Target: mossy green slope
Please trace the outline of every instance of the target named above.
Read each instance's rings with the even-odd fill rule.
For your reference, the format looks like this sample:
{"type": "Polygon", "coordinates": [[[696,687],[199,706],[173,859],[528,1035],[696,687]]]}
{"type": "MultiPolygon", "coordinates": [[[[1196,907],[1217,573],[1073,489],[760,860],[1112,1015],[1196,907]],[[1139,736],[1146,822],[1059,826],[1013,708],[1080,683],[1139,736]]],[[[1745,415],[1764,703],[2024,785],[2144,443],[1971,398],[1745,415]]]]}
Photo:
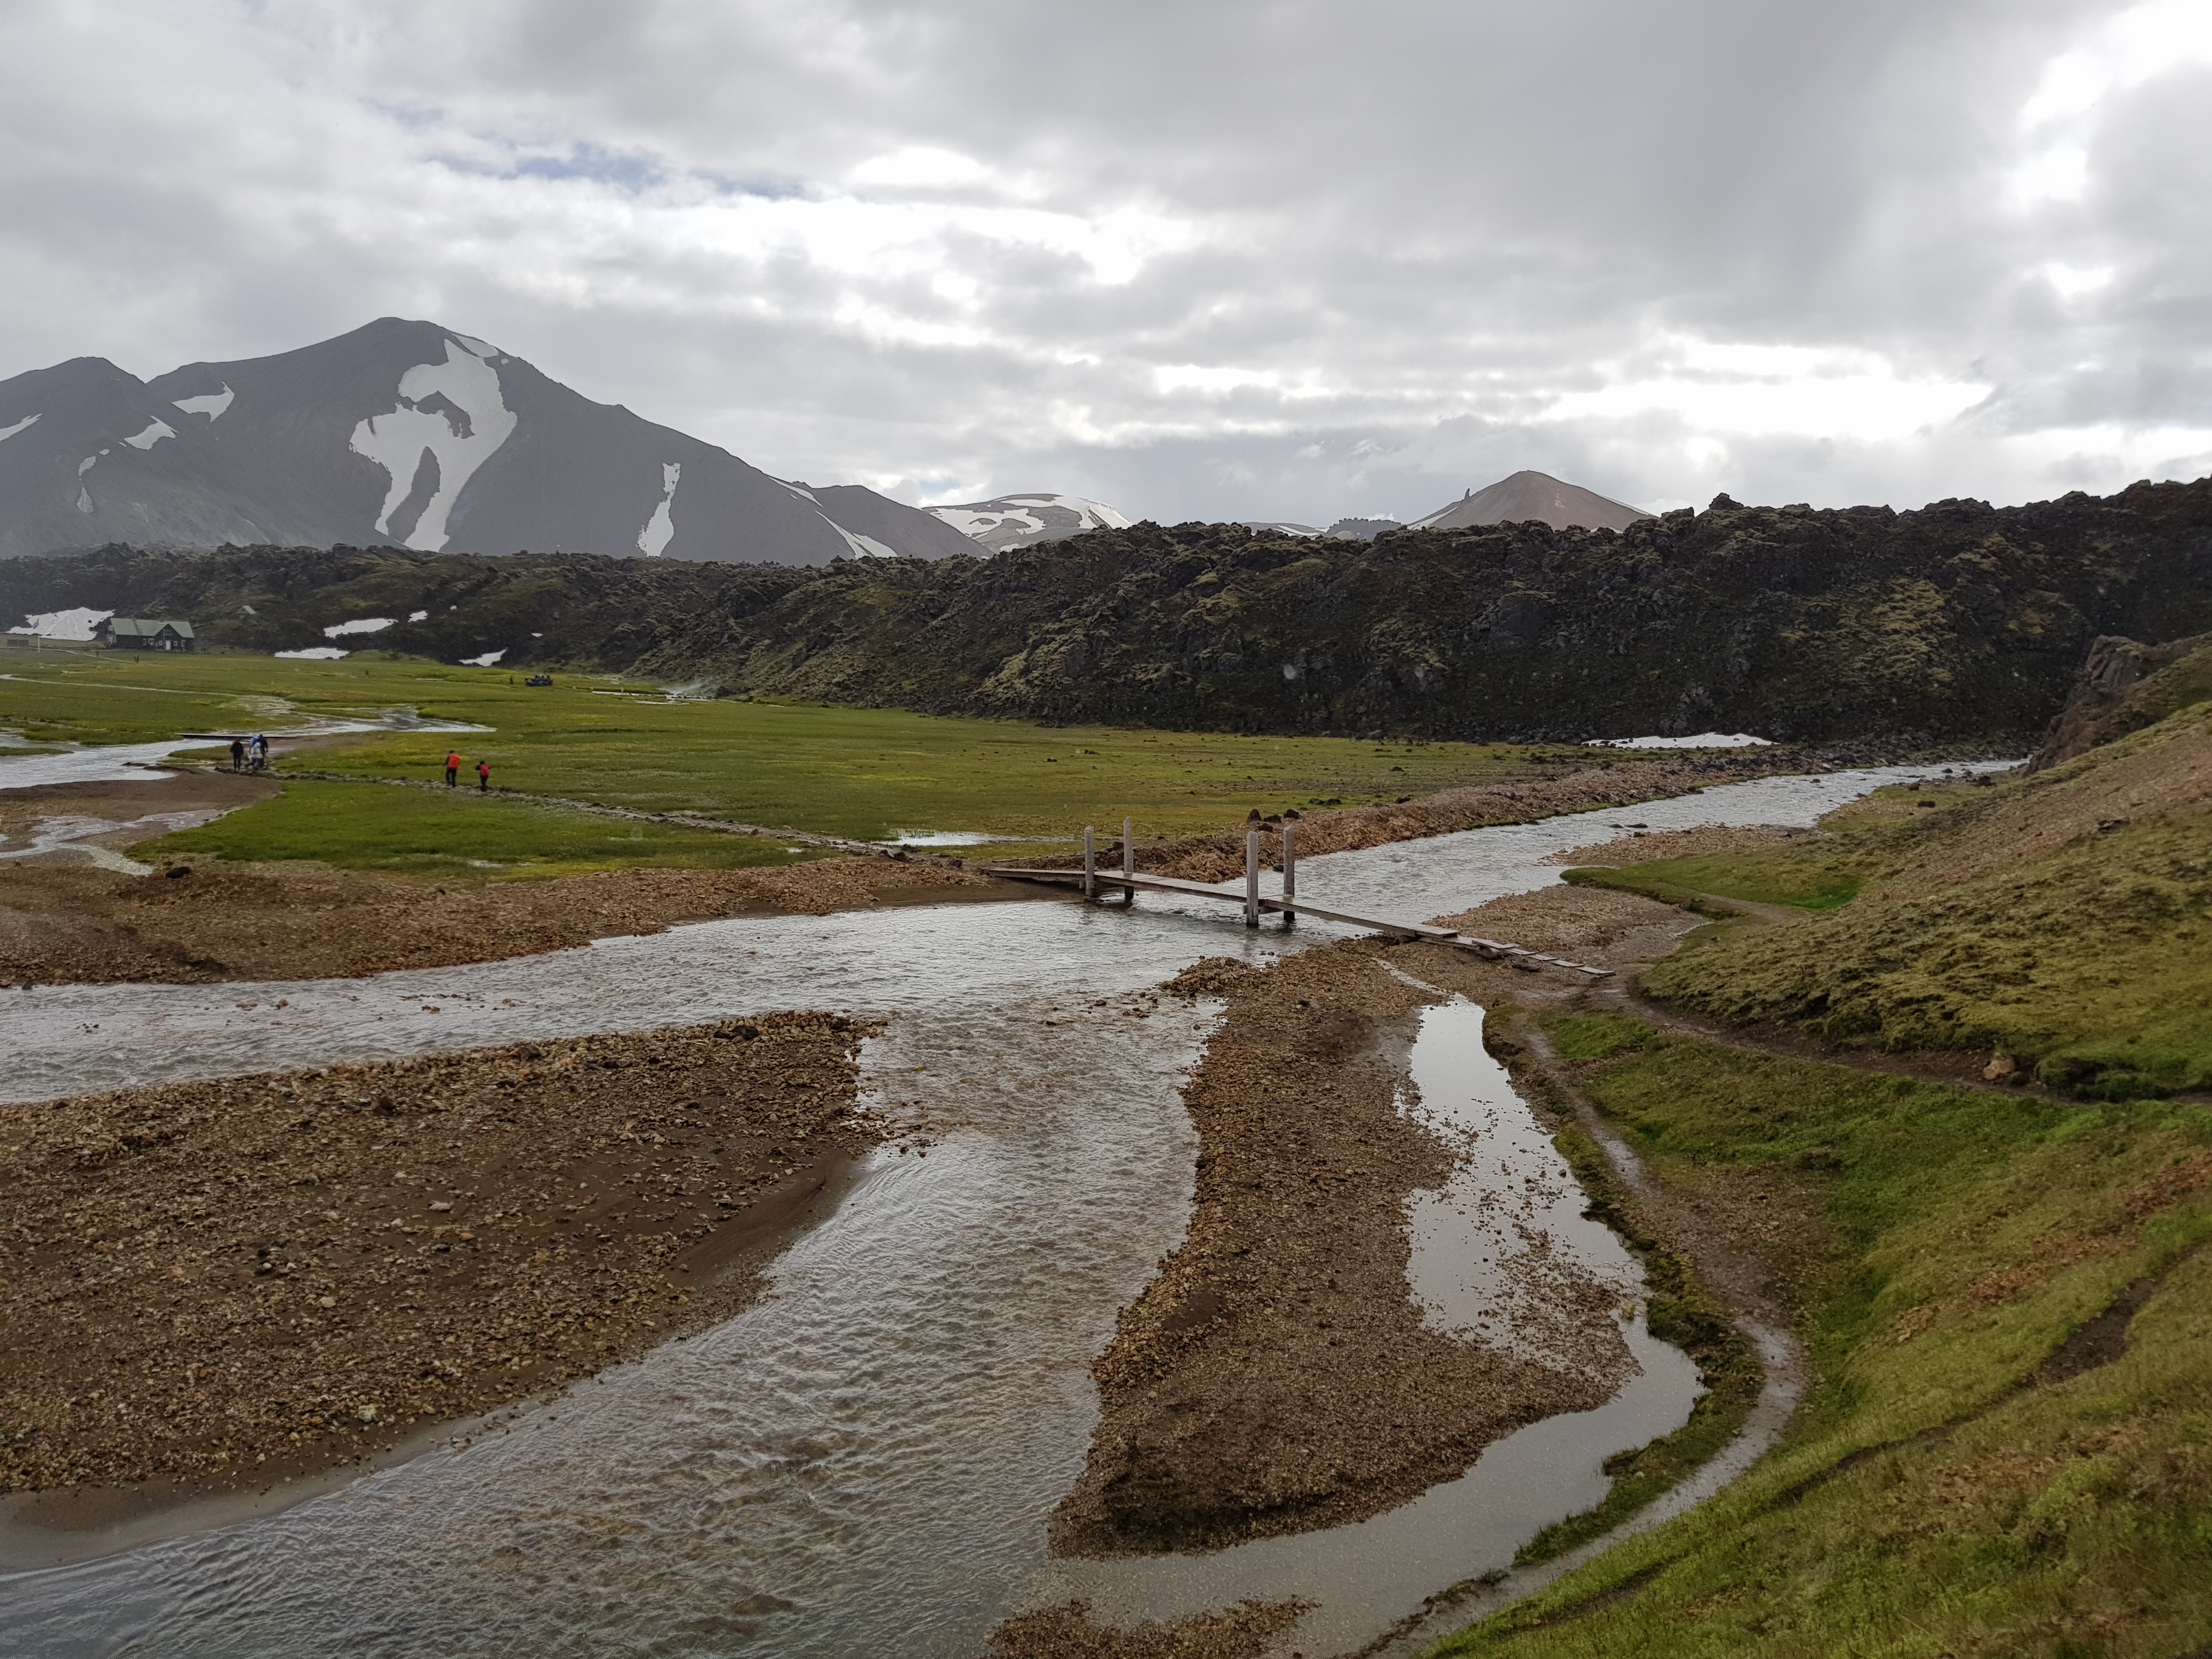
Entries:
{"type": "Polygon", "coordinates": [[[1996,785],[1898,792],[1831,817],[1829,835],[1772,853],[1576,872],[1574,880],[1632,888],[1679,902],[1701,892],[1788,902],[1819,910],[1853,890],[1852,900],[1788,927],[1723,928],[1651,969],[1644,983],[1650,994],[1734,1024],[1780,1022],[1826,1042],[1887,1048],[1991,1050],[2039,1070],[2044,1080],[2110,1098],[2212,1086],[2212,703],[2200,703],[2049,771],[1996,785]]]}
{"type": "Polygon", "coordinates": [[[1565,1045],[1607,1055],[1580,1066],[1582,1087],[1637,1138],[1657,1174],[1692,1189],[1741,1167],[1781,1164],[1813,1195],[1807,1224],[1833,1244],[1796,1289],[1820,1381],[1784,1444],[1716,1500],[1607,1553],[1541,1594],[1443,1643],[1437,1653],[1584,1656],[2069,1655],[2179,1656],[2212,1634],[2212,1114],[2143,1103],[2075,1108],[1991,1091],[1962,1091],[1662,1036],[1565,1045]],[[2118,1359],[2057,1382],[2037,1377],[2069,1335],[2146,1279],[2156,1282],[2118,1359]]]}

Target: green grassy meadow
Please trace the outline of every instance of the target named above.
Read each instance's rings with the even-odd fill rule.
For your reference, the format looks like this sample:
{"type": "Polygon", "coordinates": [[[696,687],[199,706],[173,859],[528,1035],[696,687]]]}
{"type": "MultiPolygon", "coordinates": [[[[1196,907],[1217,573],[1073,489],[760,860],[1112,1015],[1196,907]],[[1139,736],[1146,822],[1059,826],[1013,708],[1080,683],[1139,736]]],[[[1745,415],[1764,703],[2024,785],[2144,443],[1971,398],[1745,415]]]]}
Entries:
{"type": "Polygon", "coordinates": [[[1802,1231],[1829,1243],[1793,1287],[1819,1381],[1784,1443],[1722,1495],[1438,1645],[1437,1654],[1549,1656],[1984,1656],[1997,1659],[2106,1655],[2162,1659],[2197,1651],[2212,1629],[2212,1111],[2141,1101],[2093,1106],[1926,1085],[1659,1034],[1616,1016],[1564,1021],[1556,1034],[1583,1089],[1629,1133],[1657,1175],[1691,1192],[1759,1169],[1784,1172],[1813,1210],[1802,1231]],[[2160,1275],[2117,1362],[2039,1384],[2038,1368],[2131,1284],[2160,1275]]]}
{"type": "Polygon", "coordinates": [[[283,795],[207,824],[140,844],[133,853],[149,862],[200,854],[235,860],[317,860],[345,868],[496,879],[563,876],[612,869],[781,867],[823,854],[818,848],[787,847],[781,841],[618,819],[483,797],[471,787],[425,792],[299,779],[288,784],[283,795]]]}
{"type": "MultiPolygon", "coordinates": [[[[362,653],[339,661],[301,661],[216,653],[175,657],[52,650],[0,657],[0,726],[36,741],[146,742],[185,732],[282,727],[313,718],[362,718],[403,706],[430,717],[489,727],[483,733],[346,737],[300,750],[278,741],[275,763],[367,778],[437,779],[447,744],[490,762],[494,787],[656,811],[685,808],[738,821],[879,841],[906,832],[960,831],[1054,839],[1078,836],[1086,822],[1115,833],[1127,816],[1148,836],[1218,830],[1243,820],[1248,811],[1395,800],[1454,785],[1542,775],[1532,750],[1504,745],[1416,744],[1066,727],[762,701],[669,701],[653,687],[601,676],[556,673],[553,689],[526,688],[520,675],[362,653]]],[[[233,815],[229,845],[258,856],[295,856],[312,830],[351,834],[343,814],[319,806],[270,805],[233,815]]],[[[422,820],[403,790],[362,790],[357,808],[364,845],[378,845],[422,820]]],[[[494,836],[480,855],[501,857],[494,836]]]]}

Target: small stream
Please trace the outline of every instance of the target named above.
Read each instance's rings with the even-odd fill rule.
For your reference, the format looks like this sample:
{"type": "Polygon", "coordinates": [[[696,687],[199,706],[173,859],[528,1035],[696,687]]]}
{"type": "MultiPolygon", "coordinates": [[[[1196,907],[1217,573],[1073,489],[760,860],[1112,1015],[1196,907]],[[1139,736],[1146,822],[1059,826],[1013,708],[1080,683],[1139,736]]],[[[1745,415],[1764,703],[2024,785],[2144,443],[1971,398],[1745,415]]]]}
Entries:
{"type": "MultiPolygon", "coordinates": [[[[1293,1591],[1322,1601],[1298,1636],[1309,1655],[1353,1647],[1444,1585],[1504,1563],[1533,1531],[1603,1496],[1602,1458],[1678,1425],[1695,1395],[1689,1362],[1644,1332],[1634,1261],[1581,1209],[1565,1169],[1480,1043],[1480,1009],[1452,1002],[1425,1011],[1412,1065],[1421,1109],[1468,1149],[1451,1187],[1414,1207],[1414,1291],[1443,1326],[1540,1342],[1541,1306],[1496,1294],[1506,1256],[1541,1248],[1620,1287],[1637,1375],[1599,1411],[1547,1419],[1493,1445],[1469,1474],[1367,1523],[1194,1558],[1106,1564],[1049,1561],[1044,1522],[1079,1469],[1097,1412],[1086,1368],[1188,1215],[1194,1139],[1178,1094],[1215,1015],[1172,1000],[1136,1018],[1132,997],[1204,954],[1264,961],[1345,932],[1310,922],[1248,933],[1231,908],[1146,897],[1133,912],[1073,904],[975,905],[714,922],[532,958],[349,980],[247,985],[58,987],[0,992],[11,1051],[0,1095],[19,1100],[161,1079],[309,1066],[800,1007],[849,1009],[889,1020],[862,1052],[863,1090],[885,1108],[948,1127],[926,1158],[874,1152],[841,1206],[775,1262],[764,1298],[729,1322],[611,1371],[459,1450],[433,1453],[258,1522],[0,1582],[0,1619],[10,1650],[44,1655],[286,1655],[306,1650],[400,1655],[971,1655],[1009,1613],[1079,1594],[1116,1613],[1152,1614],[1293,1591]]],[[[1547,854],[1608,837],[1614,824],[1808,823],[1853,794],[1926,771],[1894,769],[1726,786],[1682,799],[1303,860],[1301,890],[1314,901],[1419,919],[1555,880],[1547,854]]]]}

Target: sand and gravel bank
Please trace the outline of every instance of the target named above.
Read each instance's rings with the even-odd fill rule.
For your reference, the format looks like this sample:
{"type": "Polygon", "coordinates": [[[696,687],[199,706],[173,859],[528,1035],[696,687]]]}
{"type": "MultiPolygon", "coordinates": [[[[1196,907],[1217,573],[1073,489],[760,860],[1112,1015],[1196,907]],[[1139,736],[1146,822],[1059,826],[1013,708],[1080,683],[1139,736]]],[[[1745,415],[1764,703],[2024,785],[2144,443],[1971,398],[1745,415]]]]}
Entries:
{"type": "Polygon", "coordinates": [[[940,861],[836,858],[769,870],[638,870],[562,878],[453,886],[343,872],[311,864],[234,865],[198,857],[149,877],[121,874],[58,858],[49,865],[0,866],[0,985],[252,981],[361,976],[390,970],[508,959],[579,946],[598,939],[659,932],[683,922],[746,915],[818,915],[881,905],[1034,899],[1037,894],[1011,883],[994,883],[940,861]]]}
{"type": "Polygon", "coordinates": [[[757,1293],[750,1255],[888,1129],[855,1106],[856,1048],[871,1027],[840,1016],[797,1012],[641,1034],[530,1043],[469,1054],[169,1085],[0,1109],[0,1270],[15,1339],[0,1349],[0,1489],[9,1523],[37,1521],[36,1492],[148,1486],[161,1498],[250,1486],[363,1459],[420,1431],[530,1397],[732,1315],[757,1293]]]}
{"type": "Polygon", "coordinates": [[[1458,958],[1478,973],[1506,973],[1444,949],[1355,941],[1300,954],[1262,972],[1218,957],[1186,970],[1170,989],[1224,998],[1228,1010],[1184,1096],[1200,1137],[1194,1203],[1187,1237],[1120,1320],[1114,1342],[1094,1365],[1103,1413],[1083,1474],[1053,1519],[1055,1553],[1100,1557],[1206,1548],[1367,1518],[1464,1472],[1486,1444],[1540,1417],[1601,1405],[1631,1364],[1617,1325],[1617,1295],[1595,1280],[1561,1280],[1553,1313],[1572,1336],[1566,1364],[1456,1338],[1428,1323],[1408,1285],[1407,1199],[1445,1184],[1455,1151],[1401,1109],[1415,1011],[1443,997],[1384,967],[1391,960],[1433,987],[1457,989],[1458,958]]]}

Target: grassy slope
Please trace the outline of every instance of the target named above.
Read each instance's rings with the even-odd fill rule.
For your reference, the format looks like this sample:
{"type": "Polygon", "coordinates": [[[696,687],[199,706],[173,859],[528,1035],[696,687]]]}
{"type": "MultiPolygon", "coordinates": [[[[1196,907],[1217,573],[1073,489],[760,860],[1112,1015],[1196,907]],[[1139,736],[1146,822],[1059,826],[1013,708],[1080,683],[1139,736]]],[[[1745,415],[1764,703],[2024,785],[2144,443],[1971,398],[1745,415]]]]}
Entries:
{"type": "Polygon", "coordinates": [[[1984,1091],[1969,1093],[1629,1030],[1630,1042],[1579,1068],[1590,1096],[1632,1131],[1660,1175],[1692,1187],[1741,1166],[1779,1162],[1821,1192],[1820,1224],[1838,1242],[1803,1292],[1805,1328],[1822,1380],[1784,1446],[1711,1504],[1606,1554],[1541,1595],[1449,1639],[1438,1652],[1527,1655],[2178,1655],[2193,1650],[2212,1630],[2212,1259],[2197,1247],[2212,1236],[2212,1113],[2142,1103],[2075,1109],[1984,1091]],[[2022,1387],[2066,1337],[2139,1277],[2168,1272],[2118,1362],[2053,1385],[2022,1387]]]}
{"type": "MultiPolygon", "coordinates": [[[[1201,735],[923,716],[901,712],[726,700],[681,702],[599,693],[651,689],[602,677],[561,675],[552,690],[527,689],[509,673],[362,655],[331,663],[222,654],[131,659],[122,653],[45,652],[0,662],[0,725],[36,738],[91,743],[155,740],[185,731],[284,726],[307,716],[356,717],[400,706],[493,728],[485,733],[346,739],[307,756],[279,744],[276,761],[368,777],[437,778],[447,743],[490,760],[497,787],[656,811],[684,807],[749,822],[870,838],[930,830],[1068,837],[1090,821],[1114,832],[1127,815],[1148,835],[1219,830],[1260,809],[1391,800],[1450,786],[1540,775],[1528,750],[1497,746],[1201,735]]],[[[321,856],[370,862],[425,822],[410,791],[359,791],[360,848],[331,842],[321,856]]],[[[323,809],[273,804],[238,813],[222,834],[273,850],[312,823],[335,832],[349,825],[323,809]]],[[[468,856],[520,857],[530,845],[477,842],[468,856]]]]}
{"type": "Polygon", "coordinates": [[[2212,1086],[2212,704],[2199,704],[2049,771],[1990,787],[1896,792],[1832,816],[1821,841],[1765,854],[1577,872],[1575,879],[1678,897],[1685,889],[1823,907],[1848,888],[1860,896],[1796,927],[1722,929],[1650,972],[1649,992],[1733,1023],[1780,1021],[1826,1041],[1892,1048],[1990,1048],[2039,1066],[2044,1079],[2108,1097],[2212,1086]]]}

